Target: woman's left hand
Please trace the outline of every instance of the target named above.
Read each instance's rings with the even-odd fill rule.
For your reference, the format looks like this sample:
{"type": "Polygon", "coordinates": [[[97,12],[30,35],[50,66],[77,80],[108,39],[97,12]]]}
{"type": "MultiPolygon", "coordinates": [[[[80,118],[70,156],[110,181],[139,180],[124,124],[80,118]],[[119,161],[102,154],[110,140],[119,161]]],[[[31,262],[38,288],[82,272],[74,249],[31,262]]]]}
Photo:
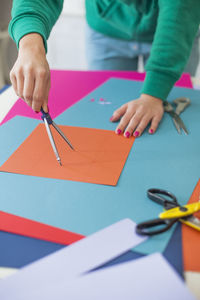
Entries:
{"type": "Polygon", "coordinates": [[[113,115],[110,120],[113,122],[115,122],[121,119],[120,122],[115,131],[117,135],[118,134],[124,133],[124,136],[128,138],[132,135],[136,137],[140,136],[148,125],[150,123],[149,133],[151,134],[155,132],[163,116],[164,111],[163,104],[162,100],[146,94],[143,94],[137,99],[129,102],[123,105],[113,113],[113,115]]]}

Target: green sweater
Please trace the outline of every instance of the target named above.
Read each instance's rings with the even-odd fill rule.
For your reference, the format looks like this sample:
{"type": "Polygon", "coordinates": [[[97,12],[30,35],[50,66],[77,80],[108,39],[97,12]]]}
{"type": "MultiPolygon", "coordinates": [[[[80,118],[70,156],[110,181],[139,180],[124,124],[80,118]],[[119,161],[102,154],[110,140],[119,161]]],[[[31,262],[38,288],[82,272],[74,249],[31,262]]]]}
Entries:
{"type": "MultiPolygon", "coordinates": [[[[146,76],[141,93],[142,92],[165,100],[174,84],[180,76],[188,60],[192,45],[200,23],[200,0],[86,0],[86,16],[88,24],[94,29],[112,37],[129,40],[153,42],[151,53],[150,57],[146,66],[146,76]]],[[[20,39],[25,35],[32,32],[37,32],[43,37],[46,49],[46,42],[53,27],[61,12],[63,4],[63,0],[13,0],[12,19],[9,26],[9,32],[11,36],[18,45],[20,39]]]]}

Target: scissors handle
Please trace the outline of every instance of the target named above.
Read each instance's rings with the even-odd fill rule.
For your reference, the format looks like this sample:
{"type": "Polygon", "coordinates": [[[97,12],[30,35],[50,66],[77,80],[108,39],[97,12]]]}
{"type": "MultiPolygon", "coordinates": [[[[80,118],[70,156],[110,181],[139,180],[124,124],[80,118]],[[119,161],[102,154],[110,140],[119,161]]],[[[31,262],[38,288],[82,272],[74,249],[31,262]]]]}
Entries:
{"type": "Polygon", "coordinates": [[[180,115],[181,113],[182,112],[189,106],[191,101],[190,100],[189,98],[185,97],[182,97],[178,98],[173,101],[176,106],[177,106],[175,111],[176,113],[176,114],[180,115]]]}
{"type": "Polygon", "coordinates": [[[164,110],[169,113],[170,112],[174,111],[173,106],[167,101],[163,101],[164,110]]]}
{"type": "Polygon", "coordinates": [[[173,194],[165,190],[154,188],[152,188],[147,190],[147,196],[153,201],[163,206],[166,210],[179,206],[177,199],[173,194]],[[168,197],[168,199],[165,198],[168,197]]]}
{"type": "Polygon", "coordinates": [[[188,133],[187,129],[179,115],[190,103],[190,99],[188,98],[178,98],[180,99],[175,99],[175,101],[178,101],[178,103],[177,107],[176,112],[174,111],[173,107],[169,102],[165,101],[163,101],[164,109],[164,111],[170,114],[174,123],[175,126],[179,134],[181,134],[181,130],[182,128],[185,133],[185,134],[189,134],[188,133]],[[184,103],[179,103],[183,100],[184,103]]]}
{"type": "Polygon", "coordinates": [[[164,232],[171,228],[179,219],[180,218],[175,218],[177,219],[170,219],[172,220],[166,219],[156,219],[141,223],[136,226],[136,232],[140,235],[145,235],[150,236],[159,234],[164,232]],[[155,228],[154,230],[151,228],[155,228]]]}

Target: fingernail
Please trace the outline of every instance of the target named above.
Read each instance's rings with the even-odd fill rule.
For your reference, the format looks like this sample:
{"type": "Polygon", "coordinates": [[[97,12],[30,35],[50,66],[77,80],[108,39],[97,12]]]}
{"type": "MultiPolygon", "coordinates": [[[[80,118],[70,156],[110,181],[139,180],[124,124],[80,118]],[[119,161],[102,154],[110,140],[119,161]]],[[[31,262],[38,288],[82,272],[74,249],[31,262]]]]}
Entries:
{"type": "Polygon", "coordinates": [[[117,134],[119,134],[120,135],[122,131],[119,129],[117,129],[117,134]]]}
{"type": "Polygon", "coordinates": [[[112,121],[114,117],[112,116],[110,119],[110,121],[112,121]]]}
{"type": "Polygon", "coordinates": [[[135,131],[134,133],[134,137],[138,137],[139,135],[139,131],[135,131]]]}
{"type": "Polygon", "coordinates": [[[128,139],[130,137],[130,133],[127,131],[125,134],[125,135],[128,139]]]}
{"type": "Polygon", "coordinates": [[[38,114],[39,112],[40,111],[36,111],[34,112],[38,114]]]}
{"type": "Polygon", "coordinates": [[[149,133],[153,134],[154,130],[152,128],[151,130],[150,128],[149,133]]]}
{"type": "Polygon", "coordinates": [[[47,106],[48,111],[49,113],[49,106],[47,106]]]}

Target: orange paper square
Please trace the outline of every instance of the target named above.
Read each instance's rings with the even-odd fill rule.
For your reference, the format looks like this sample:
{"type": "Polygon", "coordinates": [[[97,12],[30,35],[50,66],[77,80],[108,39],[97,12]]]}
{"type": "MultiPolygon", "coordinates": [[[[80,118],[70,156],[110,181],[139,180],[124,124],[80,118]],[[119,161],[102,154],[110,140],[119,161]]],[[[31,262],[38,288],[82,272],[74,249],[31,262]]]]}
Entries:
{"type": "Polygon", "coordinates": [[[59,154],[62,162],[62,166],[57,162],[48,137],[44,124],[39,124],[31,134],[0,168],[0,171],[42,177],[78,181],[85,182],[108,185],[116,185],[134,141],[133,137],[128,139],[121,136],[116,135],[113,131],[87,128],[64,126],[59,126],[74,147],[75,151],[72,150],[56,131],[52,127],[52,131],[59,154]]]}

